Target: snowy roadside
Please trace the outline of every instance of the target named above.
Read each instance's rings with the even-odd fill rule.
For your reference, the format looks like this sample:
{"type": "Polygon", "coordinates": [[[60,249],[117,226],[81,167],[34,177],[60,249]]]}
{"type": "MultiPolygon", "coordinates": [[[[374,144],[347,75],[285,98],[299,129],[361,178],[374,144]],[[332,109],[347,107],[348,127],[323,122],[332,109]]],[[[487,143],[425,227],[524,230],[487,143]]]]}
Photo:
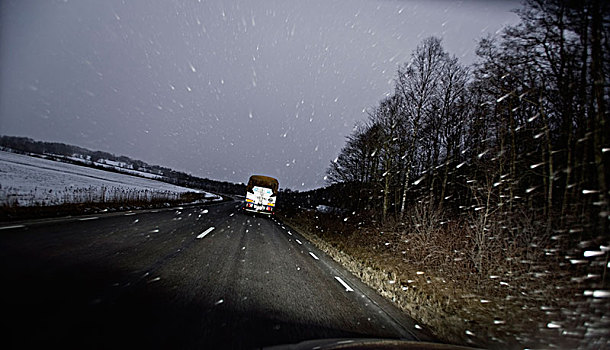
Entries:
{"type": "Polygon", "coordinates": [[[71,164],[0,151],[0,207],[6,208],[17,207],[37,207],[87,203],[92,204],[104,204],[113,203],[117,204],[157,202],[188,203],[201,203],[223,200],[220,196],[203,191],[179,186],[155,180],[71,164]]]}

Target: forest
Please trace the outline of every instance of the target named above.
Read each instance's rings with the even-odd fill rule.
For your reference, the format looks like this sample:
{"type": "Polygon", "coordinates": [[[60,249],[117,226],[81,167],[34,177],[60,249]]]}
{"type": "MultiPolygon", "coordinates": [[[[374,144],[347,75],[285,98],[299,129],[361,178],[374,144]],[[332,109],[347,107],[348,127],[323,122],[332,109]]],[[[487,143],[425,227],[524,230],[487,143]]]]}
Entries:
{"type": "Polygon", "coordinates": [[[355,128],[336,160],[332,161],[327,173],[329,183],[348,185],[351,191],[340,191],[350,198],[335,198],[341,205],[357,211],[369,211],[381,221],[400,220],[414,203],[425,201],[449,216],[482,214],[500,221],[524,214],[539,223],[544,233],[578,224],[590,234],[608,231],[610,135],[608,131],[608,117],[610,57],[609,5],[601,1],[544,1],[532,0],[516,11],[522,22],[496,35],[481,39],[476,50],[477,60],[471,67],[463,66],[456,57],[445,51],[439,38],[430,37],[423,40],[409,61],[399,66],[396,73],[394,91],[368,111],[368,119],[355,128]]]}

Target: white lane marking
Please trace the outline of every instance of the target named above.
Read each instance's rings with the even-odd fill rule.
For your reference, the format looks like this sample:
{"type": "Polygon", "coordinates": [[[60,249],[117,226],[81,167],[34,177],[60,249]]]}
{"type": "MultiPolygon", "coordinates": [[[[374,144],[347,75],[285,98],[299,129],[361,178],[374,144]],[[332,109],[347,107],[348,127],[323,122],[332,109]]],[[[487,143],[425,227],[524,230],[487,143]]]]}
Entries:
{"type": "Polygon", "coordinates": [[[341,345],[354,343],[354,340],[342,340],[344,341],[339,341],[334,344],[336,345],[341,345]]]}
{"type": "Polygon", "coordinates": [[[203,238],[213,230],[215,229],[215,227],[211,227],[209,228],[205,231],[201,233],[201,234],[197,236],[197,239],[201,239],[203,238]]]}
{"type": "Polygon", "coordinates": [[[354,290],[345,282],[339,277],[337,276],[335,276],[335,279],[344,287],[346,292],[353,292],[354,290]]]}
{"type": "Polygon", "coordinates": [[[128,213],[125,213],[124,216],[127,216],[136,215],[136,213],[132,212],[128,213]]]}
{"type": "Polygon", "coordinates": [[[85,218],[80,218],[79,221],[85,221],[99,219],[99,217],[89,217],[85,218]]]}
{"type": "Polygon", "coordinates": [[[295,239],[298,244],[301,245],[302,245],[302,242],[300,240],[296,239],[295,239]]]}
{"type": "Polygon", "coordinates": [[[22,228],[26,226],[24,225],[11,225],[13,226],[8,226],[0,227],[0,230],[11,229],[18,228],[22,228]]]}
{"type": "Polygon", "coordinates": [[[314,253],[310,252],[309,253],[315,260],[319,260],[319,259],[314,253]]]}

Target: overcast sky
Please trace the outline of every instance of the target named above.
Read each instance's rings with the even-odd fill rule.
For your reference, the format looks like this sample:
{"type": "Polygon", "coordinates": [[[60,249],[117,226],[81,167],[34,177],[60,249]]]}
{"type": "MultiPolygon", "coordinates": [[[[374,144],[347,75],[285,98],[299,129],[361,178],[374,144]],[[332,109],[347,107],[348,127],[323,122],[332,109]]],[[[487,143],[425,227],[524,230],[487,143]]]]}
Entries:
{"type": "Polygon", "coordinates": [[[204,177],[235,182],[246,182],[251,173],[277,176],[281,186],[301,190],[323,186],[326,167],[337,155],[355,124],[366,119],[365,109],[375,106],[392,88],[397,66],[409,60],[411,53],[424,38],[433,35],[441,37],[446,50],[468,65],[475,60],[474,51],[479,38],[516,22],[518,17],[509,11],[520,6],[518,1],[438,1],[310,0],[306,1],[104,0],[1,0],[0,14],[0,134],[29,137],[39,140],[62,142],[127,156],[204,177]]]}

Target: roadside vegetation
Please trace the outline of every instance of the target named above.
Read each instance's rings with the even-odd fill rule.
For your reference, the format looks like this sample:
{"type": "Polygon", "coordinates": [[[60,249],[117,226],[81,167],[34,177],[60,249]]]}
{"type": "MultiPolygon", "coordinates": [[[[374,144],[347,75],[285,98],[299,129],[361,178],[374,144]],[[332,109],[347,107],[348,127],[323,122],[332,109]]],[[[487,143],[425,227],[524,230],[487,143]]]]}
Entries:
{"type": "Polygon", "coordinates": [[[117,187],[91,187],[87,188],[65,189],[42,193],[27,193],[9,188],[0,188],[0,198],[5,199],[0,204],[0,221],[13,221],[73,215],[78,215],[123,210],[131,210],[149,208],[160,208],[209,201],[208,193],[190,192],[177,193],[170,191],[155,191],[139,189],[128,189],[117,187]]]}
{"type": "Polygon", "coordinates": [[[536,227],[531,227],[527,219],[520,219],[524,234],[518,238],[496,225],[485,231],[481,223],[459,222],[444,223],[429,204],[423,204],[412,209],[405,223],[390,222],[385,225],[375,225],[362,218],[350,216],[346,222],[344,215],[304,210],[294,215],[282,216],[282,220],[304,235],[372,288],[392,301],[442,340],[447,342],[501,349],[538,348],[596,348],[605,345],[608,325],[605,316],[608,311],[607,298],[593,298],[606,258],[583,258],[582,248],[565,246],[561,239],[536,236],[536,227]],[[557,255],[559,251],[568,252],[574,262],[557,255]]]}
{"type": "MultiPolygon", "coordinates": [[[[26,191],[20,188],[4,187],[0,186],[0,198],[3,202],[1,204],[8,207],[25,206],[50,206],[62,204],[89,203],[103,203],[122,202],[126,203],[147,202],[172,201],[181,200],[183,193],[171,191],[155,190],[108,186],[90,186],[85,188],[79,187],[69,187],[50,189],[44,187],[40,188],[36,188],[26,191]]],[[[196,193],[189,193],[190,197],[196,193]]]]}
{"type": "Polygon", "coordinates": [[[304,232],[351,271],[446,340],[498,348],[519,347],[603,348],[610,346],[610,287],[607,274],[610,249],[610,140],[609,136],[610,6],[602,1],[571,2],[530,0],[517,11],[522,23],[479,41],[476,63],[468,67],[444,50],[441,40],[432,36],[423,40],[409,61],[398,67],[394,91],[368,112],[369,118],[355,128],[337,158],[328,166],[328,188],[307,192],[283,191],[280,205],[286,221],[304,232]]]}

